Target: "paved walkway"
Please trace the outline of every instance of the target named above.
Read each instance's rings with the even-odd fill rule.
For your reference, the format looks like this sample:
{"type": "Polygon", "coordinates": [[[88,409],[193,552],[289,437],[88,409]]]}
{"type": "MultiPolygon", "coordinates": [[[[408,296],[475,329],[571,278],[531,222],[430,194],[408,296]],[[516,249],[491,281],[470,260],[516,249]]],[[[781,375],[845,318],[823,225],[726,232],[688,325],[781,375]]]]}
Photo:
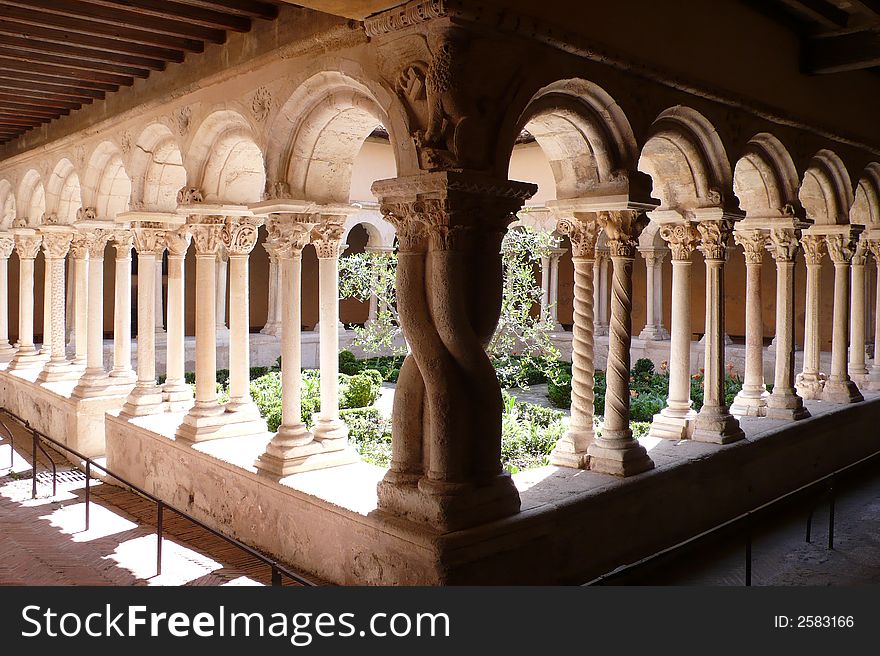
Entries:
{"type": "MultiPolygon", "coordinates": [[[[221,539],[168,511],[164,514],[163,573],[156,577],[156,506],[145,498],[115,486],[93,481],[90,530],[84,531],[84,474],[68,465],[59,465],[58,494],[52,498],[52,476],[45,468],[45,456],[39,456],[38,497],[31,501],[30,439],[8,418],[6,422],[15,434],[12,468],[8,438],[0,436],[0,585],[267,585],[272,581],[269,567],[221,539]]],[[[61,464],[63,457],[50,451],[55,461],[61,464]]]]}

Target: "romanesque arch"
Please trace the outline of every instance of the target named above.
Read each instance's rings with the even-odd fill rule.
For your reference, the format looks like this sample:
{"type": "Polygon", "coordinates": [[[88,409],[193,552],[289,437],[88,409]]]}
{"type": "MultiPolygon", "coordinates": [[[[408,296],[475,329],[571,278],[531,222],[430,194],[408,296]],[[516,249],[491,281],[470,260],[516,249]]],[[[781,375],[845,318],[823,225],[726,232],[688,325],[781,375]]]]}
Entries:
{"type": "Polygon", "coordinates": [[[799,198],[809,217],[817,225],[842,225],[849,223],[849,212],[854,200],[854,196],[851,181],[843,162],[833,151],[822,149],[813,157],[804,175],[799,192],[799,198]]]}
{"type": "Polygon", "coordinates": [[[66,225],[72,224],[77,218],[77,212],[82,206],[82,193],[79,176],[72,162],[66,158],[62,158],[55,166],[46,187],[46,218],[43,222],[55,222],[66,225]]]}
{"type": "Polygon", "coordinates": [[[187,172],[183,165],[180,145],[168,127],[160,123],[152,123],[145,128],[138,137],[132,150],[128,172],[132,185],[131,200],[130,204],[132,209],[145,209],[162,212],[173,212],[177,205],[177,192],[187,184],[187,172]]]}
{"type": "Polygon", "coordinates": [[[83,207],[94,208],[96,217],[101,220],[113,221],[117,214],[128,210],[132,189],[132,183],[126,171],[121,153],[111,141],[103,141],[96,148],[89,159],[84,176],[82,193],[83,207]]]}
{"type": "Polygon", "coordinates": [[[880,229],[880,162],[871,162],[865,169],[859,181],[855,191],[854,200],[850,214],[850,222],[854,224],[863,225],[870,229],[880,229]]]}
{"type": "Polygon", "coordinates": [[[8,180],[4,179],[0,181],[0,229],[7,230],[11,227],[15,219],[16,207],[15,197],[12,185],[8,180]]]}
{"type": "Polygon", "coordinates": [[[40,174],[34,169],[29,169],[22,178],[17,195],[18,202],[16,222],[23,226],[34,227],[39,224],[46,209],[46,198],[45,189],[40,174]]]}
{"type": "Polygon", "coordinates": [[[799,178],[793,161],[788,151],[779,139],[768,133],[761,133],[754,136],[748,143],[744,153],[735,165],[733,184],[733,190],[739,200],[740,208],[746,212],[747,218],[763,218],[793,215],[801,205],[798,198],[799,178]]]}

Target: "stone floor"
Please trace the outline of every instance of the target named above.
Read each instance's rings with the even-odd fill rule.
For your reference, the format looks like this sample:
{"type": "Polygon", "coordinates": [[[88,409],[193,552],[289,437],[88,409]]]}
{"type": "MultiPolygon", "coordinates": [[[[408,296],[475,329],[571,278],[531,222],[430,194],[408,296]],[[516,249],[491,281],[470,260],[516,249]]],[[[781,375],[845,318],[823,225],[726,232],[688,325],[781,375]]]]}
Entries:
{"type": "MultiPolygon", "coordinates": [[[[164,513],[163,573],[156,577],[156,507],[152,502],[122,488],[93,481],[90,530],[84,531],[84,473],[59,464],[58,494],[52,498],[52,478],[43,455],[39,455],[38,496],[31,500],[32,481],[28,438],[7,420],[16,436],[10,462],[9,440],[3,435],[0,442],[0,585],[170,585],[181,586],[262,585],[271,583],[269,567],[222,540],[171,512],[164,513]]],[[[54,461],[61,463],[62,457],[52,451],[54,461]]]]}

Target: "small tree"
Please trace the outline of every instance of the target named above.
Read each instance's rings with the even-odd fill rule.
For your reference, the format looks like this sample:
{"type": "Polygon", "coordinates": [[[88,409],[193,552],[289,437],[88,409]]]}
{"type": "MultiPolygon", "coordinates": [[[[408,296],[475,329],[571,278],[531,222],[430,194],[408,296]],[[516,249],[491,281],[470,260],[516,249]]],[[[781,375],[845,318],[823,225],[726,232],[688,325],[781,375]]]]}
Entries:
{"type": "Polygon", "coordinates": [[[396,279],[397,253],[375,252],[364,252],[340,258],[339,263],[340,282],[339,287],[341,298],[354,298],[368,303],[374,295],[377,303],[377,314],[375,319],[366,323],[363,327],[355,326],[355,343],[365,351],[374,353],[391,351],[395,353],[407,352],[397,344],[402,335],[396,306],[396,279]]]}

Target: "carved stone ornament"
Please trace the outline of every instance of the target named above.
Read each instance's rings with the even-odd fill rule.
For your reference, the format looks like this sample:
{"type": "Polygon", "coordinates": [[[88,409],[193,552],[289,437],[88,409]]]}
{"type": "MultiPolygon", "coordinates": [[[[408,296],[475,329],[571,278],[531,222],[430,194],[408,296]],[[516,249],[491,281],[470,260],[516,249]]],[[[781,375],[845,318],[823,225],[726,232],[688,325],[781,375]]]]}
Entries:
{"type": "Polygon", "coordinates": [[[75,148],[74,153],[74,160],[77,166],[80,170],[85,162],[86,151],[84,146],[80,145],[75,148]]]}
{"type": "Polygon", "coordinates": [[[112,233],[99,229],[97,230],[91,230],[82,236],[83,241],[89,255],[89,259],[103,259],[106,244],[112,233]]]}
{"type": "Polygon", "coordinates": [[[21,259],[34,259],[37,255],[43,238],[39,235],[15,235],[15,241],[16,249],[21,259]]]}
{"type": "Polygon", "coordinates": [[[773,228],[770,232],[768,249],[776,262],[794,262],[800,245],[796,229],[788,228],[773,228]]]}
{"type": "Polygon", "coordinates": [[[344,228],[341,224],[333,223],[324,223],[315,226],[312,231],[312,242],[316,250],[319,259],[337,258],[341,253],[344,245],[342,238],[344,232],[344,228]]]}
{"type": "Polygon", "coordinates": [[[849,235],[834,234],[836,235],[827,235],[826,239],[826,243],[829,256],[833,263],[838,264],[847,264],[852,260],[856,250],[856,241],[849,235]]]}
{"type": "Polygon", "coordinates": [[[598,213],[598,221],[607,235],[610,255],[614,257],[623,257],[634,258],[637,247],[637,240],[643,226],[639,224],[639,213],[634,211],[603,211],[598,213]]]}
{"type": "Polygon", "coordinates": [[[722,192],[715,188],[711,188],[708,190],[707,199],[715,206],[721,206],[724,200],[724,196],[722,192]]]}
{"type": "Polygon", "coordinates": [[[251,103],[251,109],[256,120],[262,123],[267,119],[272,108],[273,100],[271,93],[264,85],[257,89],[252,98],[251,103]]]}
{"type": "Polygon", "coordinates": [[[855,247],[852,259],[852,266],[864,266],[867,261],[867,256],[868,252],[866,240],[862,239],[855,243],[855,247]]]}
{"type": "Polygon", "coordinates": [[[801,237],[801,246],[803,247],[805,258],[807,264],[820,264],[826,252],[826,242],[824,236],[820,235],[808,235],[801,237]]]}
{"type": "Polygon", "coordinates": [[[196,255],[216,255],[222,245],[222,231],[227,217],[213,215],[197,217],[199,222],[188,223],[187,227],[192,235],[195,248],[196,255]]]}
{"type": "Polygon", "coordinates": [[[731,221],[721,220],[714,220],[710,221],[703,221],[697,224],[697,229],[700,235],[700,247],[705,259],[712,260],[725,260],[727,244],[730,238],[733,229],[731,221]]]}
{"type": "Polygon", "coordinates": [[[151,222],[142,222],[132,229],[135,248],[139,254],[147,254],[160,255],[166,248],[165,239],[167,228],[158,223],[156,226],[146,224],[151,222]]]}
{"type": "Polygon", "coordinates": [[[227,217],[221,236],[224,245],[230,256],[249,255],[258,241],[258,230],[263,220],[255,217],[227,217]]]}
{"type": "Polygon", "coordinates": [[[690,260],[692,254],[696,247],[699,240],[699,234],[695,227],[690,223],[676,223],[674,224],[664,224],[660,226],[659,233],[661,237],[669,246],[673,260],[684,261],[690,260]]]}
{"type": "Polygon", "coordinates": [[[178,205],[189,205],[203,203],[204,201],[202,192],[197,188],[185,186],[178,191],[176,200],[178,205]]]}
{"type": "Polygon", "coordinates": [[[6,235],[2,235],[0,238],[0,259],[8,259],[11,255],[15,247],[15,243],[14,239],[10,236],[6,235]]]}
{"type": "Polygon", "coordinates": [[[127,156],[131,150],[132,144],[132,136],[130,132],[126,130],[127,131],[123,131],[120,137],[120,149],[123,155],[127,156]]]}
{"type": "Polygon", "coordinates": [[[27,219],[23,217],[18,217],[13,221],[12,226],[14,228],[23,228],[27,227],[27,219]]]}
{"type": "Polygon", "coordinates": [[[130,252],[133,247],[134,239],[132,232],[129,230],[117,230],[113,232],[112,238],[117,254],[117,259],[125,259],[130,257],[130,252]]]}
{"type": "Polygon", "coordinates": [[[92,207],[81,207],[77,209],[76,216],[76,221],[92,221],[97,220],[97,212],[96,208],[92,207]]]}
{"type": "Polygon", "coordinates": [[[67,255],[72,237],[72,233],[56,232],[43,234],[43,239],[42,244],[44,253],[47,259],[62,259],[67,255]]]}
{"type": "Polygon", "coordinates": [[[192,110],[188,105],[177,110],[173,115],[173,119],[179,135],[184,136],[188,132],[192,117],[192,110]]]}
{"type": "Polygon", "coordinates": [[[590,260],[595,259],[595,252],[600,226],[594,213],[560,218],[557,222],[557,230],[560,234],[568,236],[571,243],[573,257],[590,260]]]}
{"type": "Polygon", "coordinates": [[[879,269],[880,267],[880,239],[869,239],[866,241],[868,250],[873,254],[876,263],[879,269]]]}
{"type": "Polygon", "coordinates": [[[176,230],[169,230],[165,235],[165,241],[169,256],[175,256],[180,257],[185,256],[191,242],[192,237],[187,227],[183,227],[176,230]]]}
{"type": "Polygon", "coordinates": [[[741,231],[734,231],[734,239],[735,243],[743,247],[746,262],[752,264],[761,264],[763,259],[766,248],[768,235],[764,231],[758,230],[743,230],[741,231]]]}
{"type": "Polygon", "coordinates": [[[58,218],[56,213],[52,212],[44,212],[41,218],[41,225],[56,225],[59,223],[58,218]]]}
{"type": "Polygon", "coordinates": [[[273,181],[267,180],[264,193],[264,200],[274,200],[287,198],[291,198],[291,192],[289,184],[285,181],[273,181]]]}
{"type": "Polygon", "coordinates": [[[311,240],[311,232],[313,224],[306,219],[311,219],[313,215],[303,215],[301,220],[283,220],[277,217],[271,217],[267,223],[268,239],[264,246],[269,254],[282,258],[296,258],[301,257],[302,251],[311,240]]]}
{"type": "Polygon", "coordinates": [[[81,233],[74,236],[70,245],[70,253],[73,258],[77,260],[83,260],[87,258],[89,253],[86,241],[86,236],[81,233]]]}
{"type": "Polygon", "coordinates": [[[447,15],[444,0],[417,0],[367,18],[364,22],[364,28],[367,35],[372,38],[397,31],[413,25],[447,15]]]}

